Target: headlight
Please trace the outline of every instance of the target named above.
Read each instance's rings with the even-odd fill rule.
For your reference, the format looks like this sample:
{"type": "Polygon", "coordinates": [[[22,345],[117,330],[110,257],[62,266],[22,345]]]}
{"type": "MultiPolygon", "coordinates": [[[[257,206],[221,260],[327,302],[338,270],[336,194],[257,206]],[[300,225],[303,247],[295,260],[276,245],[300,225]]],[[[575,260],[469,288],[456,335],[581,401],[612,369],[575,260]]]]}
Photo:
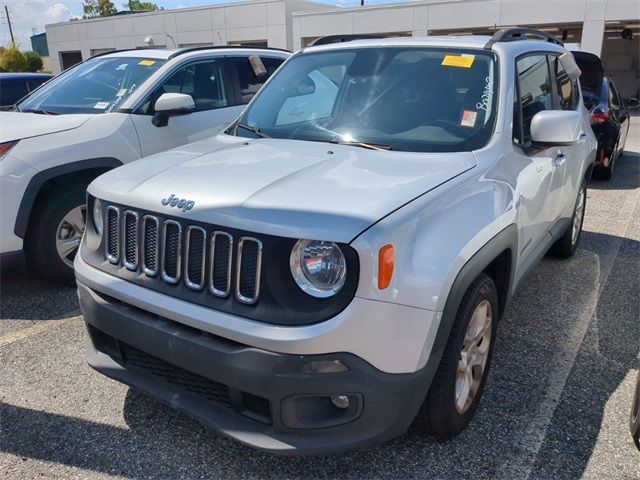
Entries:
{"type": "Polygon", "coordinates": [[[338,293],[345,283],[346,275],[346,262],[343,253],[335,243],[326,241],[300,240],[293,247],[290,258],[290,267],[293,277],[300,288],[309,295],[320,298],[330,297],[338,293]]]}
{"type": "Polygon", "coordinates": [[[14,141],[11,141],[3,143],[0,143],[0,159],[2,159],[18,142],[18,140],[14,141]]]}
{"type": "Polygon", "coordinates": [[[100,237],[102,237],[103,231],[103,217],[101,203],[98,198],[94,199],[92,213],[93,217],[93,221],[96,231],[100,237]]]}

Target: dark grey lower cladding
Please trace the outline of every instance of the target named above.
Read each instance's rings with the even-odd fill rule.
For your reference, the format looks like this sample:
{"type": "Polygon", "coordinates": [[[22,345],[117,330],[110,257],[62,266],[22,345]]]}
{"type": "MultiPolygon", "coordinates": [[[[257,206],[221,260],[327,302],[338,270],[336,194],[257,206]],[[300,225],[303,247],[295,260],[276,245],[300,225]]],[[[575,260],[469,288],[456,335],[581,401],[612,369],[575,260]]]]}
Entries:
{"type": "Polygon", "coordinates": [[[78,293],[90,336],[87,353],[88,363],[101,373],[141,390],[217,429],[228,436],[259,449],[273,452],[295,454],[314,454],[355,449],[381,443],[403,433],[412,422],[425,396],[435,369],[431,362],[423,369],[413,374],[389,374],[380,371],[358,357],[345,353],[317,355],[288,355],[258,349],[196,330],[123,303],[79,284],[78,293]],[[309,373],[313,365],[334,365],[339,361],[349,369],[338,373],[309,373]],[[339,396],[348,398],[348,405],[336,406],[330,399],[339,396]]]}

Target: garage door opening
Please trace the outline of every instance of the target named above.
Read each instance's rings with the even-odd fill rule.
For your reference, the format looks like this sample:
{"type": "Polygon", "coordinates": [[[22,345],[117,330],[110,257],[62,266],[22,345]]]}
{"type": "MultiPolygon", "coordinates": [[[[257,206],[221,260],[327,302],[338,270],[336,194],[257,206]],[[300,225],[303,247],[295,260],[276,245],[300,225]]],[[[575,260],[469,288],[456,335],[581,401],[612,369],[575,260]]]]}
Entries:
{"type": "Polygon", "coordinates": [[[63,71],[83,61],[81,51],[71,51],[69,52],[60,52],[60,57],[61,67],[63,71]]]}

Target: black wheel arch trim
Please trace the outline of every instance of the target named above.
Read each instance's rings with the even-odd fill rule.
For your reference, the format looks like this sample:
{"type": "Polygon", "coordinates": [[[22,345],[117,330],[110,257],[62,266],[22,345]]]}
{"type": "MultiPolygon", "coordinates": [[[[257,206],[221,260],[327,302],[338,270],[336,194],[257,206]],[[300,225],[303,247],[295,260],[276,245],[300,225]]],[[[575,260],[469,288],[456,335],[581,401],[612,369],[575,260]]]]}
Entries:
{"type": "Polygon", "coordinates": [[[449,291],[440,322],[427,364],[428,370],[435,372],[440,362],[449,338],[459,306],[465,293],[476,278],[495,260],[507,250],[511,250],[511,265],[503,311],[507,309],[513,294],[514,277],[517,256],[518,232],[516,225],[512,224],[501,231],[490,240],[477,252],[471,257],[458,273],[449,291]]]}
{"type": "Polygon", "coordinates": [[[15,235],[24,239],[27,229],[32,208],[39,193],[42,187],[47,181],[60,176],[92,169],[101,168],[113,169],[124,164],[115,157],[100,157],[77,161],[50,168],[39,172],[31,178],[23,195],[17,214],[14,230],[15,235]]]}

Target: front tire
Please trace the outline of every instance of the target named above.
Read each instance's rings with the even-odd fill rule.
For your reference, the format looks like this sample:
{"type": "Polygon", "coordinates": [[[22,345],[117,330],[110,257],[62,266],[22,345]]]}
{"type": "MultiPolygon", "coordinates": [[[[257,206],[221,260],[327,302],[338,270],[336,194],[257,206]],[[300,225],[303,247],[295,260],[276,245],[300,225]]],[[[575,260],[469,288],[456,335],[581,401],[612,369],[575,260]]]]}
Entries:
{"type": "Polygon", "coordinates": [[[587,192],[587,185],[585,180],[583,182],[577,196],[573,214],[570,225],[563,235],[557,240],[552,249],[553,254],[562,258],[568,258],[574,255],[577,249],[581,234],[586,204],[587,192]]]}
{"type": "Polygon", "coordinates": [[[431,436],[440,441],[446,441],[458,435],[471,421],[480,401],[489,369],[495,337],[499,309],[497,291],[493,280],[485,274],[480,274],[467,290],[461,302],[441,361],[419,415],[418,420],[431,436]]]}
{"type": "Polygon", "coordinates": [[[67,192],[48,196],[38,204],[37,212],[31,221],[26,240],[27,261],[30,268],[50,279],[72,285],[74,281],[73,260],[78,250],[86,222],[85,189],[76,187],[67,192]]]}

